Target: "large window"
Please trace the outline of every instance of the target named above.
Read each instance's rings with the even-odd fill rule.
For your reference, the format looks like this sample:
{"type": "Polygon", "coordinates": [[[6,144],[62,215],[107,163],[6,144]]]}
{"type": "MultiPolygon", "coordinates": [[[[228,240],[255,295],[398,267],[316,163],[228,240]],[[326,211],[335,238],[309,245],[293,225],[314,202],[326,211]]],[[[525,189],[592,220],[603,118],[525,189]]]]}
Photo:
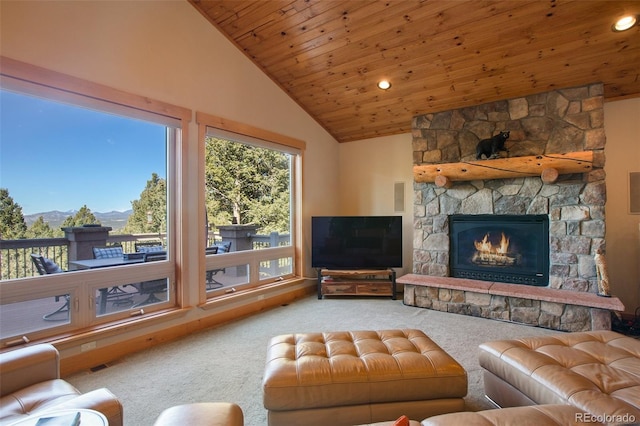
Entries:
{"type": "Polygon", "coordinates": [[[181,135],[183,109],[173,108],[177,114],[167,114],[167,106],[86,82],[58,76],[51,72],[31,73],[33,67],[4,59],[0,92],[0,204],[0,287],[2,294],[0,313],[0,340],[26,337],[32,339],[81,327],[147,314],[176,305],[174,199],[176,154],[181,135]]]}
{"type": "Polygon", "coordinates": [[[204,190],[206,231],[205,246],[206,264],[205,285],[208,298],[267,283],[278,282],[296,275],[296,231],[295,220],[298,202],[297,183],[304,143],[284,141],[278,136],[245,126],[240,127],[225,120],[225,126],[215,125],[218,120],[200,113],[197,118],[204,130],[204,190]]]}

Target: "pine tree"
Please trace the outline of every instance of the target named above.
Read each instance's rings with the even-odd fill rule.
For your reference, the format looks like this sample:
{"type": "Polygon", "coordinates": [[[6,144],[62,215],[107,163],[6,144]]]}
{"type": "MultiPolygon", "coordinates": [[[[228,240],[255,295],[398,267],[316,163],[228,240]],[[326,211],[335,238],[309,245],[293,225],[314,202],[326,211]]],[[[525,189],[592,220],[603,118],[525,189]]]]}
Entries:
{"type": "Polygon", "coordinates": [[[69,227],[78,227],[82,226],[86,224],[100,224],[100,222],[93,214],[89,208],[85,205],[83,205],[74,216],[70,216],[62,223],[62,228],[69,227]]]}
{"type": "Polygon", "coordinates": [[[22,207],[16,203],[14,201],[10,195],[8,189],[0,188],[0,239],[10,240],[13,239],[22,239],[26,237],[27,226],[22,211],[22,207]]]}
{"type": "Polygon", "coordinates": [[[243,224],[253,223],[260,226],[260,233],[267,233],[272,231],[289,232],[290,193],[289,185],[290,167],[290,156],[274,150],[256,147],[212,137],[206,139],[206,149],[205,180],[207,192],[207,212],[209,221],[216,224],[229,224],[234,218],[236,223],[243,224]]]}
{"type": "Polygon", "coordinates": [[[47,222],[44,222],[44,216],[39,216],[37,220],[29,227],[26,233],[27,237],[31,239],[42,238],[49,238],[62,237],[64,234],[62,230],[55,231],[51,228],[47,222]]]}
{"type": "Polygon", "coordinates": [[[148,180],[145,189],[141,192],[139,200],[132,201],[132,213],[129,217],[123,232],[130,233],[162,233],[166,232],[166,217],[167,213],[166,206],[166,183],[165,179],[160,178],[157,173],[153,173],[150,180],[148,180]]]}

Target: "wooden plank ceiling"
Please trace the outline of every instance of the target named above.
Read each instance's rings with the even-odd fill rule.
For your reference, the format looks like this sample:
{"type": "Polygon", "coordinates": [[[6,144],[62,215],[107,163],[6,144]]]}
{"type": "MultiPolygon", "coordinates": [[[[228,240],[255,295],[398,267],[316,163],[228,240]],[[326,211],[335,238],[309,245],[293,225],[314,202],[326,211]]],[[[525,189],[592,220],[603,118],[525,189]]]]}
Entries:
{"type": "Polygon", "coordinates": [[[640,15],[640,1],[528,0],[507,1],[418,0],[272,0],[252,1],[230,0],[187,0],[340,142],[410,132],[412,116],[597,82],[604,82],[605,99],[640,96],[640,25],[625,32],[612,32],[613,20],[627,14],[640,15]],[[391,81],[392,88],[384,92],[375,86],[383,78],[391,81]]]}

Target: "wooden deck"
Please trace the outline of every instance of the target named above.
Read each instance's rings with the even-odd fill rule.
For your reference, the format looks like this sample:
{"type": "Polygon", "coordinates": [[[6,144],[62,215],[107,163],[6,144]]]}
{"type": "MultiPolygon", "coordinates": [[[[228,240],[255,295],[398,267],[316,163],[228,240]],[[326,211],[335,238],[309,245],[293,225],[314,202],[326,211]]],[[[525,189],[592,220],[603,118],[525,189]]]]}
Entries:
{"type": "MultiPolygon", "coordinates": [[[[2,305],[0,309],[0,338],[27,335],[37,331],[61,326],[69,323],[69,316],[67,310],[48,316],[63,307],[66,302],[65,297],[59,297],[57,302],[53,296],[38,299],[2,305]]],[[[127,310],[146,299],[148,295],[135,292],[132,286],[129,295],[120,299],[108,300],[105,314],[127,310]]],[[[166,300],[166,294],[156,293],[157,297],[166,300]]],[[[96,312],[99,312],[100,300],[96,299],[96,312]]]]}
{"type": "MultiPolygon", "coordinates": [[[[65,298],[60,296],[57,302],[54,297],[46,297],[27,301],[2,305],[0,307],[0,338],[28,335],[37,331],[61,326],[69,323],[68,312],[61,312],[44,320],[44,316],[55,312],[65,304],[65,298]]],[[[146,300],[148,294],[139,294],[133,286],[124,286],[120,288],[130,293],[118,299],[111,298],[107,301],[105,315],[116,312],[129,310],[134,306],[146,300]]],[[[237,277],[220,273],[213,277],[221,284],[212,288],[213,292],[224,291],[236,286],[246,283],[246,277],[237,277]]],[[[100,299],[96,296],[96,312],[100,311],[100,299]]],[[[156,293],[158,298],[166,301],[166,294],[156,293]]]]}

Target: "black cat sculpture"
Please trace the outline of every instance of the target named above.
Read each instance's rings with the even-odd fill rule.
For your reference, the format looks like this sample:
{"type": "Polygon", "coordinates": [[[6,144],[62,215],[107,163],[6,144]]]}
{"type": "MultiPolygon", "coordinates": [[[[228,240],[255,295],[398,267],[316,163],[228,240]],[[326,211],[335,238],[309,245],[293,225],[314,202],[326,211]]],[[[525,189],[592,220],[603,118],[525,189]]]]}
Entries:
{"type": "Polygon", "coordinates": [[[509,137],[511,131],[503,131],[496,135],[495,135],[488,139],[484,139],[479,142],[476,149],[477,156],[475,157],[480,160],[483,154],[487,159],[491,158],[495,158],[499,157],[499,151],[504,151],[509,152],[507,148],[505,148],[505,142],[509,137]]]}

